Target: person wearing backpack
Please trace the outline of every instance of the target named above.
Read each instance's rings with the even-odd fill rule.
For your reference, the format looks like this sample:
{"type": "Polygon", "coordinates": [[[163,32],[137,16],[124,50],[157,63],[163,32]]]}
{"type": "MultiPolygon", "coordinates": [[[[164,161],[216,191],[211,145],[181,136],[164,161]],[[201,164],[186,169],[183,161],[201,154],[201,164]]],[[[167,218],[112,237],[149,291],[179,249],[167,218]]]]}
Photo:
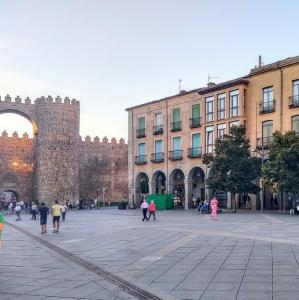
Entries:
{"type": "Polygon", "coordinates": [[[148,219],[150,220],[151,219],[151,215],[153,215],[154,221],[156,220],[155,216],[156,208],[154,201],[152,200],[149,206],[149,215],[148,219]]]}

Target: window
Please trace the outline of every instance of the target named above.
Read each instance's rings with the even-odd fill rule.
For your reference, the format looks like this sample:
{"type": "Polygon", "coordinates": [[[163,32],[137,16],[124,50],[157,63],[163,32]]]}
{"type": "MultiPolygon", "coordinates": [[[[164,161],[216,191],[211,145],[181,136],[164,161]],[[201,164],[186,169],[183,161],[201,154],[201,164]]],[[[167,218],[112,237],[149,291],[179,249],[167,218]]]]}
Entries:
{"type": "Polygon", "coordinates": [[[163,132],[163,117],[162,113],[156,113],[154,117],[154,134],[159,135],[157,134],[162,134],[163,132]]]}
{"type": "Polygon", "coordinates": [[[226,124],[219,124],[217,127],[217,137],[218,139],[222,139],[224,137],[226,129],[226,124]]]}
{"type": "Polygon", "coordinates": [[[161,140],[156,140],[155,143],[155,154],[162,153],[163,151],[163,141],[161,140]]]}
{"type": "Polygon", "coordinates": [[[293,96],[298,97],[299,97],[299,80],[295,80],[294,82],[293,80],[293,96]]]}
{"type": "Polygon", "coordinates": [[[173,110],[173,122],[177,122],[181,121],[180,113],[180,109],[178,108],[174,109],[173,110]]]}
{"type": "Polygon", "coordinates": [[[142,143],[138,144],[138,155],[141,156],[145,156],[146,154],[146,145],[145,143],[142,143]]]}
{"type": "Polygon", "coordinates": [[[263,89],[263,106],[262,108],[263,112],[272,112],[274,108],[273,91],[273,87],[267,87],[263,89]]]}
{"type": "Polygon", "coordinates": [[[135,163],[138,164],[142,164],[146,163],[146,145],[145,143],[142,143],[138,144],[138,153],[136,157],[135,163]]]}
{"type": "Polygon", "coordinates": [[[196,128],[200,126],[200,105],[198,104],[194,104],[196,105],[192,105],[192,111],[191,122],[190,127],[192,128],[196,128]]]}
{"type": "Polygon", "coordinates": [[[174,137],[173,140],[173,158],[176,159],[182,156],[181,143],[181,137],[174,137]]]}
{"type": "Polygon", "coordinates": [[[239,126],[240,124],[240,122],[238,121],[232,121],[234,122],[230,122],[229,125],[230,127],[235,126],[239,126]]]}
{"type": "Polygon", "coordinates": [[[218,120],[220,120],[225,119],[226,115],[226,93],[222,93],[224,94],[219,94],[218,97],[218,120]]]}
{"type": "Polygon", "coordinates": [[[262,127],[262,144],[263,146],[267,146],[272,142],[273,136],[272,137],[273,131],[273,121],[264,121],[262,127]]]}
{"type": "Polygon", "coordinates": [[[192,157],[200,157],[201,155],[201,136],[198,132],[197,134],[192,134],[192,143],[191,154],[190,152],[191,156],[192,157]]]}
{"type": "Polygon", "coordinates": [[[155,116],[155,125],[158,126],[163,124],[163,117],[162,113],[156,113],[155,116]]]}
{"type": "Polygon", "coordinates": [[[292,119],[292,130],[294,130],[298,135],[299,131],[299,115],[295,116],[293,116],[292,119]]]}
{"type": "Polygon", "coordinates": [[[239,90],[235,90],[230,92],[230,117],[238,116],[239,114],[239,90]]]}
{"type": "Polygon", "coordinates": [[[209,122],[214,121],[214,98],[213,96],[211,97],[207,97],[205,101],[207,102],[205,102],[206,114],[206,122],[209,122]]]}
{"type": "Polygon", "coordinates": [[[145,121],[145,117],[140,117],[138,118],[137,131],[137,138],[145,137],[146,136],[145,121]]]}
{"type": "Polygon", "coordinates": [[[210,127],[206,127],[206,153],[213,153],[214,147],[214,126],[208,126],[210,127]]]}
{"type": "Polygon", "coordinates": [[[138,120],[138,129],[145,129],[145,117],[139,117],[138,120]]]}
{"type": "Polygon", "coordinates": [[[180,109],[178,108],[174,109],[173,108],[172,115],[172,122],[173,120],[172,127],[172,131],[176,131],[181,130],[181,118],[180,109]]]}
{"type": "Polygon", "coordinates": [[[180,151],[181,149],[181,137],[174,137],[173,140],[173,150],[176,151],[180,151]]]}
{"type": "Polygon", "coordinates": [[[163,145],[163,141],[161,140],[156,140],[154,146],[154,152],[152,160],[154,162],[160,162],[164,160],[163,145]]]}
{"type": "Polygon", "coordinates": [[[293,80],[292,93],[292,98],[291,96],[292,100],[291,105],[295,106],[295,107],[299,106],[299,80],[295,80],[294,82],[293,80]]]}

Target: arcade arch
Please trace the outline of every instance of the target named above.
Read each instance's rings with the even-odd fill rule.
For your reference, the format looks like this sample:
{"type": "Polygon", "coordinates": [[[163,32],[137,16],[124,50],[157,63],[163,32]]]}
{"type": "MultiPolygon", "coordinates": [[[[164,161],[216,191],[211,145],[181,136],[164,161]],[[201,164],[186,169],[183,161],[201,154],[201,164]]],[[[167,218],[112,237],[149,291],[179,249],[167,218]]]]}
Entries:
{"type": "Polygon", "coordinates": [[[135,205],[139,206],[144,196],[149,193],[149,179],[147,174],[143,172],[142,172],[138,174],[135,181],[135,205]]]}
{"type": "Polygon", "coordinates": [[[204,170],[200,167],[196,166],[190,170],[188,177],[188,207],[191,208],[198,205],[199,199],[201,200],[205,200],[205,175],[204,170]],[[193,199],[193,198],[198,200],[194,204],[193,199]]]}
{"type": "Polygon", "coordinates": [[[154,173],[152,177],[152,183],[151,181],[152,187],[152,194],[165,194],[166,192],[166,177],[164,173],[164,172],[159,170],[154,173]]]}
{"type": "Polygon", "coordinates": [[[169,178],[169,192],[173,194],[174,196],[174,202],[175,206],[182,208],[186,207],[185,206],[185,186],[184,179],[185,181],[185,176],[182,170],[180,169],[175,169],[170,173],[169,178]]]}

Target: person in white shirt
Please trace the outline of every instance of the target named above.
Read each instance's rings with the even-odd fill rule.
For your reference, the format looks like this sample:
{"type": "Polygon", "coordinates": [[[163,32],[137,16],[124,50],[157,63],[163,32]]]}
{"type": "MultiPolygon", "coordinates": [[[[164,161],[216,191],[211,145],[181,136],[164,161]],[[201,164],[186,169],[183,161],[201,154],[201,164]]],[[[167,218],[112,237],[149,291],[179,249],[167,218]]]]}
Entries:
{"type": "Polygon", "coordinates": [[[66,203],[64,204],[63,204],[61,209],[62,217],[62,221],[65,221],[66,211],[67,211],[67,207],[66,203]]]}
{"type": "Polygon", "coordinates": [[[21,211],[21,207],[19,203],[17,203],[15,209],[14,209],[16,213],[17,217],[16,221],[20,221],[21,219],[20,215],[21,211]]]}
{"type": "Polygon", "coordinates": [[[147,199],[143,199],[143,201],[141,205],[141,208],[143,213],[143,217],[142,221],[144,221],[144,220],[148,221],[147,213],[149,206],[149,205],[146,200],[147,199]]]}

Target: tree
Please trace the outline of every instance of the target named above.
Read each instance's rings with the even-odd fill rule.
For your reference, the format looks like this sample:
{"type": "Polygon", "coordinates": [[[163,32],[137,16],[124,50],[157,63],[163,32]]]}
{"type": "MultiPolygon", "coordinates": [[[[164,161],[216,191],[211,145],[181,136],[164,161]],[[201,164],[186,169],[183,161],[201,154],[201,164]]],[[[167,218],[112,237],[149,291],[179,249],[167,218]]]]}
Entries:
{"type": "Polygon", "coordinates": [[[271,187],[275,190],[282,192],[293,193],[299,193],[299,136],[293,131],[289,131],[284,134],[276,131],[273,135],[273,142],[270,146],[269,159],[263,166],[262,170],[264,175],[265,180],[265,184],[271,187]]]}
{"type": "Polygon", "coordinates": [[[261,159],[253,157],[251,157],[249,140],[245,136],[246,130],[245,126],[231,126],[229,135],[224,135],[223,139],[217,139],[215,146],[215,155],[204,155],[203,163],[210,167],[213,171],[213,175],[209,176],[207,180],[208,187],[214,191],[221,190],[229,192],[232,194],[232,200],[234,208],[234,212],[236,212],[236,204],[235,195],[243,193],[257,193],[260,189],[258,185],[254,182],[261,174],[261,159]]]}

